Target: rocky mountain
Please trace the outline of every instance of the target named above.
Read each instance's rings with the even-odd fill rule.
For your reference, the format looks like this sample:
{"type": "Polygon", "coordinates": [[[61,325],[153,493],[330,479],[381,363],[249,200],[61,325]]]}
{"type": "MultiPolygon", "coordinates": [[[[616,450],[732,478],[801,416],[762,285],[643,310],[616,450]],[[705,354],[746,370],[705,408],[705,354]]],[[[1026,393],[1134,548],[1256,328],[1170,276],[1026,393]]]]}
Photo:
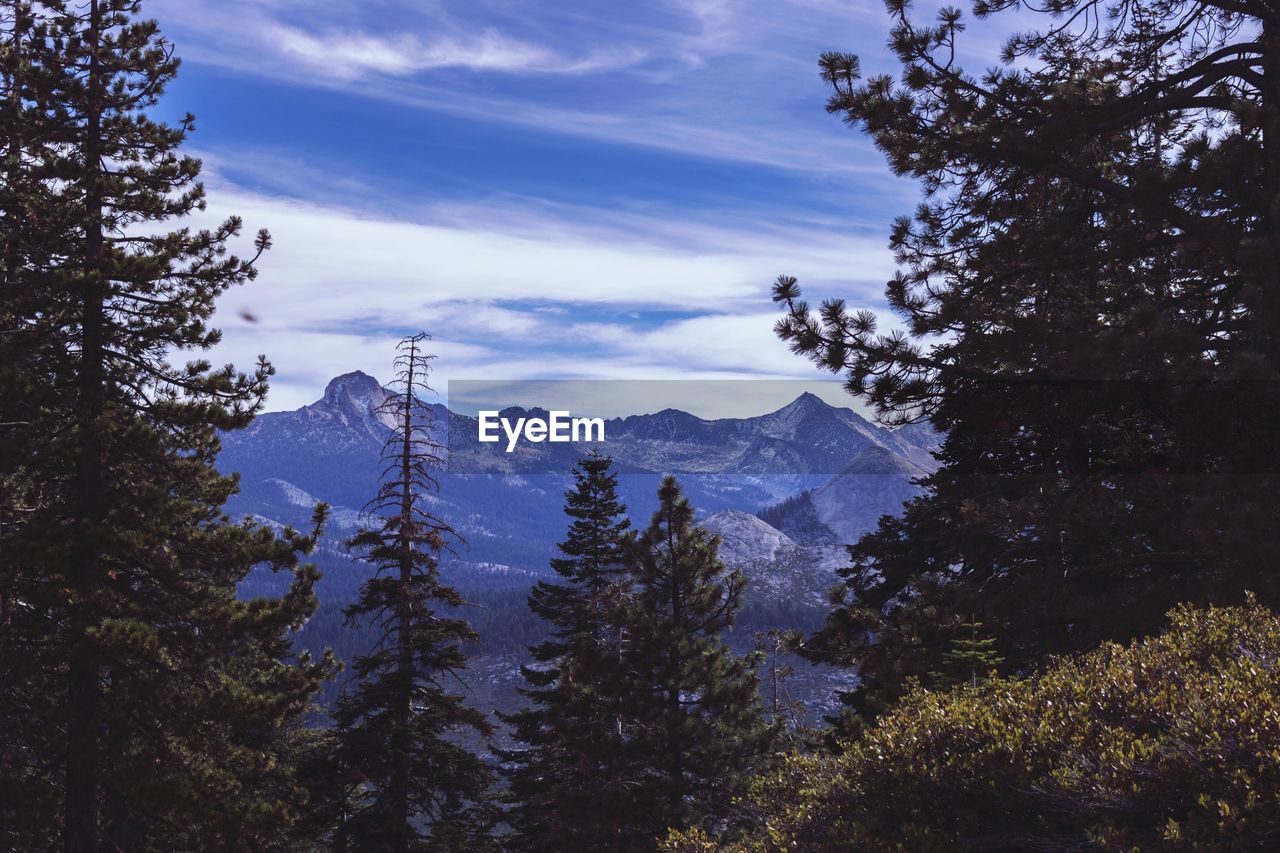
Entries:
{"type": "MultiPolygon", "coordinates": [[[[620,491],[637,525],[645,524],[654,505],[657,482],[664,473],[677,473],[693,505],[724,540],[725,559],[757,564],[796,549],[851,541],[918,491],[909,481],[927,473],[936,436],[913,427],[889,432],[846,408],[835,407],[807,392],[777,411],[753,418],[705,419],[674,409],[607,420],[603,450],[613,456],[620,472],[620,491]],[[752,513],[798,494],[806,501],[811,530],[792,542],[790,529],[775,530],[752,513]]],[[[225,436],[219,468],[240,475],[240,491],[229,509],[280,524],[304,525],[316,500],[332,504],[331,544],[349,536],[359,524],[364,503],[376,488],[380,449],[392,425],[377,410],[387,393],[375,378],[355,371],[332,379],[320,400],[295,411],[263,414],[246,430],[225,436]]],[[[477,420],[435,404],[429,407],[447,457],[434,510],[460,530],[468,543],[459,557],[469,564],[541,574],[565,528],[560,499],[570,482],[569,472],[582,448],[571,444],[521,442],[511,454],[502,445],[476,442],[477,420]]],[[[514,408],[502,412],[509,420],[546,413],[514,408]]]]}
{"type": "Polygon", "coordinates": [[[810,498],[819,520],[845,543],[852,543],[876,527],[881,516],[900,513],[903,504],[922,492],[914,482],[928,475],[926,470],[883,447],[872,447],[860,453],[833,478],[811,493],[810,498]]]}
{"type": "Polygon", "coordinates": [[[728,566],[743,571],[748,581],[748,598],[760,601],[787,601],[805,606],[820,607],[824,601],[825,591],[838,580],[834,570],[848,561],[844,549],[830,545],[800,545],[755,515],[737,510],[724,510],[702,521],[700,526],[721,537],[720,556],[728,566]]]}
{"type": "Polygon", "coordinates": [[[772,527],[755,515],[738,510],[724,510],[702,521],[700,526],[722,538],[720,556],[729,564],[757,561],[768,561],[773,559],[781,547],[794,547],[795,543],[790,538],[772,527]]]}

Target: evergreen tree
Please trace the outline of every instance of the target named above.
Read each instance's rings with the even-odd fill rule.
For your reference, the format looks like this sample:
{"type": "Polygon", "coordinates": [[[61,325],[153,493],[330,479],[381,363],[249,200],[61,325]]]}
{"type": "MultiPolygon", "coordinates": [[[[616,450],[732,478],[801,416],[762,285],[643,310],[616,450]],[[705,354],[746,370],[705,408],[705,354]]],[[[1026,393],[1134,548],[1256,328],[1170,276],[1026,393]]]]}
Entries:
{"type": "Polygon", "coordinates": [[[767,679],[765,698],[770,719],[783,724],[783,730],[789,735],[802,726],[805,710],[804,703],[794,698],[787,686],[787,682],[795,675],[795,667],[785,661],[784,655],[794,654],[794,650],[803,642],[803,634],[797,631],[772,628],[766,631],[756,631],[755,636],[757,654],[762,656],[767,679]]]}
{"type": "Polygon", "coordinates": [[[646,842],[664,837],[669,828],[709,827],[730,817],[733,795],[770,753],[778,728],[765,722],[753,660],[734,655],[721,635],[731,626],[742,601],[745,579],[739,572],[729,572],[717,555],[719,540],[693,524],[694,512],[674,477],[667,476],[659,487],[659,506],[650,524],[627,549],[627,567],[635,593],[626,606],[625,678],[632,736],[624,748],[630,767],[629,783],[634,805],[626,837],[646,842]]]}
{"type": "MultiPolygon", "coordinates": [[[[809,652],[822,661],[858,665],[863,687],[850,699],[865,713],[877,714],[912,681],[938,669],[951,639],[943,627],[966,615],[993,628],[999,653],[1021,670],[1047,657],[1149,632],[1177,601],[1230,602],[1252,587],[1269,603],[1280,597],[1275,575],[1265,570],[1280,533],[1274,502],[1276,420],[1262,414],[1280,404],[1275,225],[1280,171],[1280,99],[1265,94],[1275,83],[1280,21],[1264,4],[1099,2],[1080,0],[1046,6],[1046,29],[1010,39],[1000,66],[976,78],[956,62],[963,25],[959,11],[945,10],[935,25],[920,26],[905,3],[891,4],[901,76],[862,80],[856,56],[827,53],[819,63],[832,94],[828,109],[869,132],[896,172],[920,180],[926,196],[915,216],[897,221],[890,240],[901,268],[886,292],[906,331],[880,334],[874,315],[830,298],[814,313],[793,278],[781,277],[774,296],[787,309],[777,331],[796,350],[845,378],[891,424],[927,418],[947,435],[926,495],[854,546],[844,592],[809,652]]],[[[1004,1],[975,3],[981,17],[1020,5],[1004,1]]]]}
{"type": "MultiPolygon", "coordinates": [[[[326,672],[327,662],[293,657],[288,634],[314,610],[315,571],[297,559],[313,545],[319,530],[277,536],[263,526],[230,523],[220,509],[237,485],[214,469],[219,432],[246,426],[263,401],[271,368],[263,360],[249,375],[199,359],[174,367],[172,355],[209,349],[220,337],[207,323],[222,291],[256,277],[255,261],[227,253],[242,224],[234,218],[211,230],[153,231],[204,207],[198,160],[179,153],[193,120],[169,126],[147,116],[178,69],[170,47],[130,0],[5,3],[6,170],[3,200],[4,295],[0,296],[4,437],[0,479],[5,485],[0,532],[0,682],[3,688],[5,842],[17,848],[73,850],[274,846],[302,799],[291,769],[296,723],[326,672]],[[240,601],[235,588],[256,567],[294,575],[282,598],[240,601]]],[[[255,242],[259,255],[271,242],[262,231],[255,242]]]]}
{"type": "Polygon", "coordinates": [[[574,486],[565,496],[565,513],[572,519],[567,536],[551,565],[561,582],[538,581],[530,595],[528,607],[550,625],[550,637],[529,649],[535,665],[521,668],[528,685],[519,691],[533,705],[505,718],[523,748],[505,752],[513,808],[507,813],[513,847],[524,850],[591,850],[624,848],[630,840],[625,833],[633,806],[623,763],[625,739],[631,736],[622,699],[619,667],[625,638],[616,615],[627,591],[623,556],[630,525],[617,495],[617,480],[609,457],[594,453],[580,460],[573,470],[574,486]]]}
{"type": "MultiPolygon", "coordinates": [[[[0,151],[4,152],[0,190],[0,385],[0,432],[5,441],[0,444],[5,473],[17,471],[31,437],[31,414],[45,401],[48,357],[56,353],[57,338],[38,334],[42,307],[48,309],[48,301],[39,296],[65,240],[73,238],[67,216],[51,215],[64,200],[53,184],[47,164],[56,158],[50,118],[40,104],[57,73],[46,68],[44,42],[48,37],[46,16],[38,15],[30,2],[10,2],[0,6],[0,87],[4,98],[0,113],[0,151]]],[[[12,493],[20,491],[17,480],[5,484],[12,493]]],[[[11,525],[22,517],[16,514],[6,520],[11,525]]]]}
{"type": "Polygon", "coordinates": [[[941,655],[946,671],[934,674],[933,681],[935,685],[942,686],[965,683],[974,688],[987,682],[989,674],[999,668],[1003,661],[996,648],[995,638],[980,636],[981,622],[967,622],[959,626],[963,633],[951,640],[951,648],[941,655]]]}
{"type": "Polygon", "coordinates": [[[0,4],[0,86],[4,90],[0,111],[0,143],[3,153],[3,176],[0,180],[0,255],[3,265],[0,287],[0,730],[6,733],[0,740],[0,848],[48,847],[54,844],[53,815],[58,794],[55,783],[34,787],[24,782],[59,750],[47,727],[59,712],[59,675],[40,652],[52,630],[31,592],[40,582],[42,567],[16,559],[17,542],[34,531],[27,528],[35,509],[44,501],[42,483],[32,475],[29,459],[38,457],[49,424],[35,419],[49,400],[48,356],[58,353],[59,341],[40,329],[40,290],[55,247],[70,232],[57,218],[30,215],[42,202],[41,176],[33,164],[44,161],[49,143],[37,131],[42,123],[34,101],[44,73],[30,61],[36,31],[46,23],[25,3],[0,4]],[[32,821],[33,813],[48,821],[32,821]]]}
{"type": "Polygon", "coordinates": [[[341,802],[327,804],[337,818],[332,845],[343,850],[394,851],[421,850],[480,850],[490,847],[494,816],[488,800],[492,772],[465,739],[487,739],[493,729],[483,713],[465,705],[461,696],[451,692],[467,662],[461,644],[479,639],[467,622],[448,613],[466,604],[459,593],[439,580],[439,556],[457,534],[427,509],[427,495],[438,488],[433,471],[442,464],[441,446],[432,435],[431,410],[421,402],[431,355],[423,352],[424,333],[402,339],[396,364],[399,390],[389,395],[380,410],[396,424],[385,445],[383,483],[367,508],[378,520],[377,526],[363,528],[348,544],[364,552],[377,573],[363,584],[359,599],[345,611],[352,624],[372,624],[379,634],[373,649],[355,661],[356,687],[340,699],[335,714],[335,753],[329,769],[344,781],[323,786],[342,795],[341,802]]]}

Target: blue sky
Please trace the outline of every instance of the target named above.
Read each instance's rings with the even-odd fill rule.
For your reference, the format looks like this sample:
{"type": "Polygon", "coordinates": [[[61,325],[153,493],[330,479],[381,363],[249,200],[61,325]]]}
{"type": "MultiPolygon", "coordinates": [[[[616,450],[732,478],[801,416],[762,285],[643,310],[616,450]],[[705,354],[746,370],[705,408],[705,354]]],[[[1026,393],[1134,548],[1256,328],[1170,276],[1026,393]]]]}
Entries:
{"type": "Polygon", "coordinates": [[[316,399],[331,376],[357,368],[386,379],[394,342],[402,333],[425,329],[434,336],[440,386],[450,379],[617,378],[811,378],[819,375],[773,338],[769,284],[781,272],[797,275],[811,296],[839,295],[855,306],[883,311],[882,289],[894,266],[886,245],[889,223],[918,201],[914,186],[893,178],[870,143],[826,112],[815,58],[824,49],[854,50],[869,70],[893,71],[885,46],[890,22],[878,0],[706,0],[634,3],[417,0],[149,0],[143,11],[158,18],[185,64],[162,104],[164,115],[197,114],[191,149],[205,160],[211,216],[243,215],[247,234],[266,226],[276,238],[258,281],[225,297],[217,319],[226,334],[218,356],[246,365],[261,351],[279,368],[269,408],[290,409],[316,399]]]}

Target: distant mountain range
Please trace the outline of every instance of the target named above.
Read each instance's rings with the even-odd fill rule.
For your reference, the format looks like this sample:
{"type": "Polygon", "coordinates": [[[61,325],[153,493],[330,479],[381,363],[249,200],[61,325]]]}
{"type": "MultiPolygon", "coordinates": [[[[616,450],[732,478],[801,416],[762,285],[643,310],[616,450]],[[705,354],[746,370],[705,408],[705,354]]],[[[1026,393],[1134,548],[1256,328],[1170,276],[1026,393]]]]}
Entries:
{"type": "MultiPolygon", "coordinates": [[[[725,561],[760,565],[797,548],[829,548],[854,541],[920,491],[912,482],[933,469],[937,436],[925,425],[890,431],[873,424],[850,409],[833,406],[807,392],[783,408],[758,417],[707,420],[676,409],[607,420],[603,450],[613,457],[620,473],[620,490],[636,525],[644,525],[655,504],[656,485],[664,473],[676,473],[705,524],[723,537],[725,561]]],[[[240,475],[240,490],[229,509],[282,525],[304,525],[316,500],[333,506],[330,542],[349,536],[360,523],[361,509],[377,487],[379,453],[391,425],[376,411],[388,393],[374,377],[355,371],[332,379],[319,401],[294,411],[263,414],[248,429],[225,436],[219,468],[240,475]]],[[[582,449],[581,445],[521,442],[511,454],[500,445],[476,443],[477,420],[434,403],[430,408],[449,453],[434,509],[467,539],[460,559],[479,571],[541,575],[565,529],[561,498],[570,483],[569,471],[582,449]]],[[[507,409],[503,417],[546,416],[542,410],[507,409]]],[[[834,576],[811,577],[819,594],[834,576]]],[[[824,555],[809,561],[826,565],[833,559],[824,555]]]]}
{"type": "MultiPolygon", "coordinates": [[[[751,649],[756,631],[772,628],[813,630],[825,614],[824,596],[847,557],[844,548],[920,492],[913,481],[933,469],[937,436],[925,425],[889,431],[811,394],[804,394],[780,410],[753,418],[707,420],[675,409],[608,420],[602,450],[613,456],[619,473],[619,490],[635,526],[647,526],[662,475],[676,473],[703,526],[722,538],[721,557],[748,577],[747,603],[728,639],[739,650],[751,649]]],[[[442,573],[472,605],[465,614],[482,636],[467,679],[472,703],[481,708],[512,710],[520,699],[515,691],[528,645],[543,638],[546,628],[524,604],[530,584],[549,573],[548,562],[568,528],[562,507],[573,464],[584,448],[570,444],[522,443],[509,455],[500,445],[478,443],[476,420],[435,403],[429,407],[449,455],[432,508],[467,540],[442,566],[442,573]]],[[[232,516],[249,515],[272,525],[306,527],[317,500],[331,504],[331,523],[315,559],[321,571],[320,609],[303,630],[298,642],[313,653],[329,647],[348,661],[368,648],[369,632],[347,626],[341,611],[370,573],[342,544],[362,523],[362,508],[377,488],[381,448],[392,426],[376,411],[388,393],[375,378],[356,371],[331,380],[320,400],[294,411],[262,414],[247,429],[224,436],[219,469],[239,476],[240,491],[227,507],[232,516]]],[[[849,688],[850,674],[796,662],[796,689],[816,714],[829,709],[834,687],[849,688]]],[[[243,593],[280,592],[284,581],[264,570],[247,580],[243,593]]],[[[506,418],[545,414],[537,410],[507,409],[506,418]]],[[[330,684],[325,698],[332,700],[340,686],[330,684]]]]}

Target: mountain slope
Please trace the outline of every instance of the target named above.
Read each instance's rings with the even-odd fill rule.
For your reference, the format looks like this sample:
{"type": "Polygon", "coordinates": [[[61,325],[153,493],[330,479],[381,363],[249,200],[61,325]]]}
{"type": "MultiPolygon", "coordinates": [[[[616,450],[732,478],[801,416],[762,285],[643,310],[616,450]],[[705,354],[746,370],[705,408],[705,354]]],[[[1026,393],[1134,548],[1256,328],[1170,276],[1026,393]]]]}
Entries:
{"type": "Polygon", "coordinates": [[[825,600],[825,591],[838,580],[835,569],[847,561],[843,548],[800,545],[755,515],[735,510],[725,510],[701,522],[699,526],[721,537],[720,556],[727,566],[742,571],[748,582],[746,597],[748,602],[785,602],[793,606],[821,608],[825,600]]]}
{"type": "Polygon", "coordinates": [[[771,561],[781,547],[795,544],[789,537],[773,528],[756,516],[739,510],[724,510],[700,522],[699,526],[721,537],[720,557],[728,564],[734,565],[739,563],[760,560],[771,561]]]}
{"type": "Polygon", "coordinates": [[[876,527],[881,516],[899,514],[905,502],[919,495],[922,491],[913,481],[928,475],[924,469],[883,447],[872,447],[862,452],[834,477],[810,495],[810,500],[820,521],[845,543],[853,543],[876,527]]]}

